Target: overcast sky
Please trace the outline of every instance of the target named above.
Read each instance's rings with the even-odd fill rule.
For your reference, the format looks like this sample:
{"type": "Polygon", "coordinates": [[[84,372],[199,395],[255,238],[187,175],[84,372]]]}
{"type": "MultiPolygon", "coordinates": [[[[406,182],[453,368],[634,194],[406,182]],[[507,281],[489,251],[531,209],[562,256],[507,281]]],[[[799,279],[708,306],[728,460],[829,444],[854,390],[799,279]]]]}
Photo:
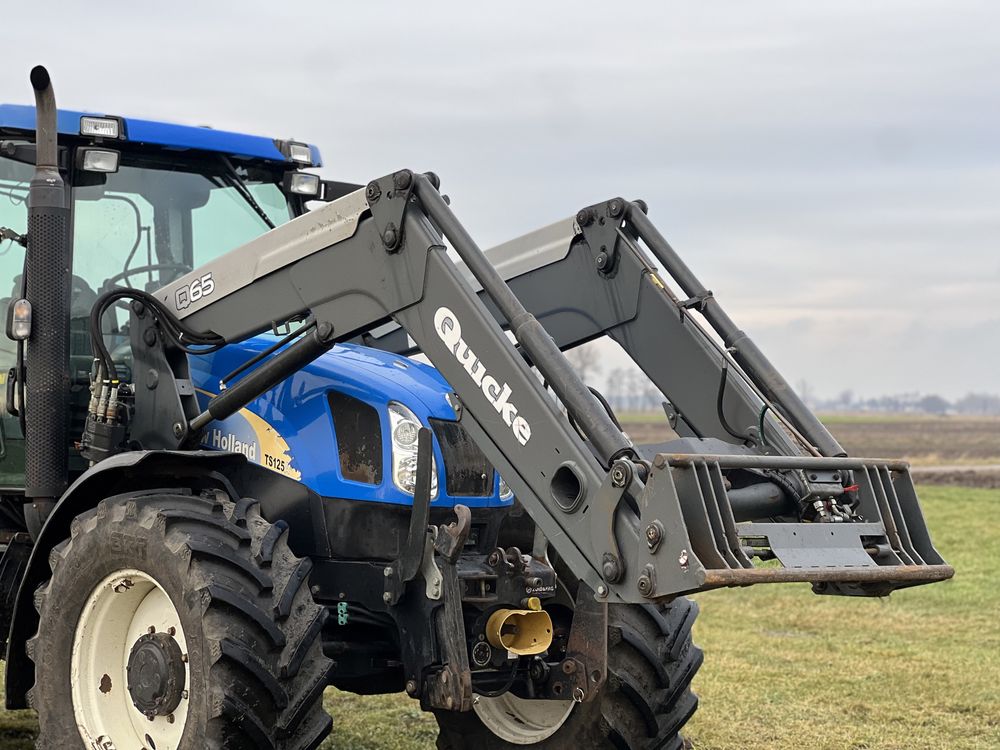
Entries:
{"type": "Polygon", "coordinates": [[[459,216],[484,246],[499,242],[617,194],[647,199],[651,216],[687,262],[793,383],[804,379],[822,396],[849,389],[866,396],[908,390],[957,397],[971,390],[1000,392],[1000,4],[985,2],[573,2],[493,3],[173,2],[64,4],[81,11],[55,11],[56,2],[21,4],[7,13],[1,101],[30,102],[27,72],[37,62],[50,67],[60,105],[308,140],[321,146],[329,177],[361,182],[404,166],[438,172],[459,216]]]}

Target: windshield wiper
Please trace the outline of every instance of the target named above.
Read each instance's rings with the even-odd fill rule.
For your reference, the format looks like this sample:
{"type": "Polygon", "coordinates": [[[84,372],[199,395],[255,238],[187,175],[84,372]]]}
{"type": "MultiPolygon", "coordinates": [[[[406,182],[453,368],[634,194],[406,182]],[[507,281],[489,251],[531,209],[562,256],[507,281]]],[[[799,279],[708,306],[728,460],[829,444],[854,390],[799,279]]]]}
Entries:
{"type": "Polygon", "coordinates": [[[223,176],[226,182],[237,191],[265,223],[270,229],[274,229],[276,226],[254,197],[231,162],[227,157],[221,156],[221,161],[225,169],[223,176]]]}

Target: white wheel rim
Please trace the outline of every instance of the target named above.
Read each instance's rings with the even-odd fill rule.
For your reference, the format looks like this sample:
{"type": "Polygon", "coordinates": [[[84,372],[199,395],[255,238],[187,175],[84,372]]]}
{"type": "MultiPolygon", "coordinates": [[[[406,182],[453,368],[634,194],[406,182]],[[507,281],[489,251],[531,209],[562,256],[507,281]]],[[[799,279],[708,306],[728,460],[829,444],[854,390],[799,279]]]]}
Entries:
{"type": "Polygon", "coordinates": [[[523,699],[509,692],[500,696],[491,698],[478,696],[473,708],[481,722],[496,736],[510,743],[518,745],[529,745],[542,742],[556,733],[568,719],[575,705],[574,701],[544,700],[535,700],[523,699]]]}
{"type": "Polygon", "coordinates": [[[129,750],[178,750],[188,714],[189,669],[184,669],[184,692],[178,706],[170,716],[156,716],[151,720],[134,705],[128,689],[127,670],[130,653],[137,640],[154,628],[156,633],[171,633],[184,656],[188,654],[186,639],[175,607],[161,585],[148,573],[131,569],[119,571],[105,578],[90,594],[77,624],[71,659],[71,680],[74,717],[86,748],[129,750]]]}

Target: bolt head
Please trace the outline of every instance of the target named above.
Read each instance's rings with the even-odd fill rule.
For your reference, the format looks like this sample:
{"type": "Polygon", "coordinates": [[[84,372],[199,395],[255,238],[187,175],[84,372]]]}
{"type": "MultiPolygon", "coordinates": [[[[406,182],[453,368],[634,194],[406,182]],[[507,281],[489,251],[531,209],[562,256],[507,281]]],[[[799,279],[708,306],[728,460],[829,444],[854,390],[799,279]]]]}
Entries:
{"type": "Polygon", "coordinates": [[[661,534],[659,527],[654,524],[651,524],[647,526],[645,533],[647,541],[651,544],[655,544],[660,540],[661,534]]]}
{"type": "Polygon", "coordinates": [[[394,176],[394,184],[397,190],[406,190],[410,185],[412,181],[412,176],[410,172],[405,170],[396,173],[394,176]]]}
{"type": "Polygon", "coordinates": [[[683,568],[687,568],[689,564],[689,555],[687,550],[683,549],[680,554],[678,558],[679,565],[683,568]]]}
{"type": "Polygon", "coordinates": [[[609,202],[608,207],[609,213],[611,217],[618,217],[622,212],[622,205],[621,201],[615,199],[609,202]]]}
{"type": "Polygon", "coordinates": [[[608,588],[603,585],[599,585],[596,592],[599,597],[606,597],[608,594],[608,588]]]}
{"type": "Polygon", "coordinates": [[[397,245],[398,239],[398,233],[394,226],[390,225],[385,231],[382,238],[384,245],[388,248],[393,248],[397,245]]]}
{"type": "Polygon", "coordinates": [[[173,433],[175,437],[179,438],[183,435],[184,431],[184,426],[179,422],[175,422],[172,426],[173,433]]]}
{"type": "Polygon", "coordinates": [[[616,463],[611,470],[611,475],[612,485],[619,488],[624,487],[627,482],[628,478],[626,469],[620,464],[616,463]]]}
{"type": "Polygon", "coordinates": [[[391,594],[388,592],[384,592],[383,595],[383,601],[388,604],[391,600],[391,594]]]}
{"type": "Polygon", "coordinates": [[[594,217],[592,209],[586,208],[580,210],[577,214],[576,218],[578,225],[582,227],[589,226],[592,222],[594,217]]]}
{"type": "Polygon", "coordinates": [[[605,578],[609,580],[614,580],[617,576],[617,567],[612,560],[607,560],[603,562],[602,571],[605,578]]]}
{"type": "Polygon", "coordinates": [[[407,694],[412,696],[416,694],[417,690],[417,684],[415,680],[408,680],[405,686],[405,690],[407,694]]]}
{"type": "Polygon", "coordinates": [[[374,181],[369,183],[366,189],[366,197],[369,203],[377,202],[381,195],[381,190],[377,182],[374,181]]]}
{"type": "Polygon", "coordinates": [[[608,259],[607,254],[602,252],[597,255],[595,259],[595,264],[598,269],[603,269],[607,265],[608,259]]]}
{"type": "Polygon", "coordinates": [[[384,577],[389,578],[392,574],[392,567],[390,566],[386,566],[383,571],[384,577]]]}
{"type": "Polygon", "coordinates": [[[649,594],[651,590],[652,586],[652,582],[648,576],[640,576],[636,583],[639,592],[645,596],[649,594]]]}

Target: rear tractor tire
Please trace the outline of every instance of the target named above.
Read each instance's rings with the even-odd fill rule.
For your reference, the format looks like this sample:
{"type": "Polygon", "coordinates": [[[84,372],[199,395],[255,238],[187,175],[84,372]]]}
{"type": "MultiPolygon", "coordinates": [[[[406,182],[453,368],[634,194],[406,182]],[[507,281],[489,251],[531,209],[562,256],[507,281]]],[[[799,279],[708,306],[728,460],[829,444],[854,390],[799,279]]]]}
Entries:
{"type": "Polygon", "coordinates": [[[697,708],[697,698],[689,686],[703,659],[701,650],[693,644],[691,629],[698,611],[696,602],[681,597],[666,605],[609,605],[608,678],[600,693],[592,702],[584,703],[523,699],[509,693],[495,698],[478,697],[473,710],[467,713],[437,712],[440,733],[437,744],[438,750],[516,750],[525,746],[555,750],[682,750],[686,745],[679,732],[697,708]]]}
{"type": "Polygon", "coordinates": [[[256,502],[213,491],[196,495],[175,489],[114,496],[73,520],[70,538],[58,545],[50,555],[52,578],[35,593],[40,620],[38,634],[28,642],[28,654],[35,663],[36,681],[28,700],[40,717],[39,748],[145,750],[234,750],[241,749],[314,750],[328,733],[332,722],[321,704],[332,663],[322,653],[320,635],[327,611],[314,603],[307,584],[311,561],[294,557],[287,545],[287,525],[265,521],[256,502]]]}

